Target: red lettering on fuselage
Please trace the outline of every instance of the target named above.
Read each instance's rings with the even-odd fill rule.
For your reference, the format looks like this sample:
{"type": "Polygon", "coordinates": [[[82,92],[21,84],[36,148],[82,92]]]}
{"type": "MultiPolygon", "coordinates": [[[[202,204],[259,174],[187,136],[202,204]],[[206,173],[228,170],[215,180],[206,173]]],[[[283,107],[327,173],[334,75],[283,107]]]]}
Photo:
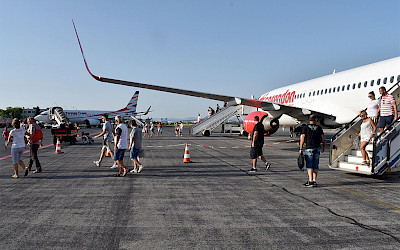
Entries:
{"type": "Polygon", "coordinates": [[[290,92],[288,89],[284,94],[282,94],[267,96],[270,94],[268,93],[264,94],[260,99],[262,101],[274,102],[275,103],[286,104],[293,103],[295,94],[295,91],[290,92]]]}

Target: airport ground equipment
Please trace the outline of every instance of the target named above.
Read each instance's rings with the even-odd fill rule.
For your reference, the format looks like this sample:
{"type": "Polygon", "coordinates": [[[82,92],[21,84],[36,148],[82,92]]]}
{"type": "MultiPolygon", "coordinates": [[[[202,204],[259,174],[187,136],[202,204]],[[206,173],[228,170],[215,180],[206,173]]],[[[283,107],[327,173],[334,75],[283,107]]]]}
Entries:
{"type": "Polygon", "coordinates": [[[68,119],[65,114],[62,108],[60,107],[51,107],[49,110],[49,119],[52,120],[56,121],[57,125],[57,126],[52,128],[51,130],[51,134],[53,137],[53,144],[56,145],[58,139],[62,142],[70,142],[70,144],[75,144],[76,142],[76,138],[78,134],[76,127],[71,124],[68,124],[68,119]]]}
{"type": "MultiPolygon", "coordinates": [[[[329,167],[333,169],[369,175],[381,175],[387,172],[400,172],[400,119],[395,120],[383,133],[378,135],[366,148],[366,150],[371,160],[371,166],[363,165],[362,162],[361,152],[358,145],[354,142],[357,137],[357,135],[360,131],[360,126],[362,121],[358,116],[334,135],[331,140],[329,162],[329,167]],[[381,136],[387,134],[383,137],[381,136]]],[[[400,96],[400,82],[397,82],[388,92],[392,94],[396,100],[399,110],[400,96]]]]}
{"type": "Polygon", "coordinates": [[[200,133],[204,135],[205,136],[209,136],[212,130],[213,130],[218,126],[241,110],[243,105],[237,105],[233,106],[230,106],[222,108],[221,110],[208,118],[201,120],[199,124],[197,124],[191,128],[191,134],[195,135],[200,133]]]}

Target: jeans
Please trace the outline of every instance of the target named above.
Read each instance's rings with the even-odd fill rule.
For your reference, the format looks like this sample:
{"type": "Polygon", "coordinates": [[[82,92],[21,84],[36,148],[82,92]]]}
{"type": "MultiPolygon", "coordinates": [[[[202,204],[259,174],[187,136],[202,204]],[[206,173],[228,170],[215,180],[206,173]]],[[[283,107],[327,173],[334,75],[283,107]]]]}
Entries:
{"type": "Polygon", "coordinates": [[[319,148],[306,149],[304,152],[306,163],[306,167],[307,169],[311,169],[318,170],[319,168],[319,164],[320,148],[318,147],[319,148]]]}
{"type": "Polygon", "coordinates": [[[40,146],[39,144],[34,144],[30,145],[30,157],[29,164],[29,168],[30,170],[32,166],[34,161],[35,161],[36,167],[37,170],[41,170],[41,165],[38,158],[38,154],[37,153],[40,146]]]}

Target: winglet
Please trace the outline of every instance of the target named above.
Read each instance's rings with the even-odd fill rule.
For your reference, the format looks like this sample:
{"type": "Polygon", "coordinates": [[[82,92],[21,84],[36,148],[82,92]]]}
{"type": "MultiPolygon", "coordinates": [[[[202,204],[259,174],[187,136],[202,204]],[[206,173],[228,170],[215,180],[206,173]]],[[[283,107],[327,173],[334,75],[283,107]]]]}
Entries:
{"type": "Polygon", "coordinates": [[[99,81],[102,81],[102,77],[94,75],[95,74],[92,74],[87,64],[84,54],[79,38],[75,25],[73,19],[72,20],[72,21],[75,31],[77,38],[80,48],[84,62],[87,70],[91,76],[95,79],[99,81]]]}
{"type": "Polygon", "coordinates": [[[151,106],[149,106],[148,110],[142,115],[146,115],[150,112],[151,106]]]}

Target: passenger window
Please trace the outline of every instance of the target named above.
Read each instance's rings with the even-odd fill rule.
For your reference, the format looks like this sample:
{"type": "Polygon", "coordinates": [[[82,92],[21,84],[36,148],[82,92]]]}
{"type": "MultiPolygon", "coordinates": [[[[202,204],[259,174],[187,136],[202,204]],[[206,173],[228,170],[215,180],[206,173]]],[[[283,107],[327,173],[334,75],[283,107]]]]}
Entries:
{"type": "Polygon", "coordinates": [[[338,87],[337,88],[337,92],[341,91],[340,90],[340,86],[338,87]]]}
{"type": "Polygon", "coordinates": [[[303,93],[303,99],[305,97],[305,93],[303,93]]]}
{"type": "Polygon", "coordinates": [[[380,85],[380,80],[382,79],[378,79],[377,81],[377,85],[380,85]]]}
{"type": "Polygon", "coordinates": [[[328,90],[326,89],[325,89],[325,93],[326,95],[328,90]]]}
{"type": "Polygon", "coordinates": [[[387,77],[385,77],[383,81],[383,84],[386,84],[387,82],[387,77]]]}
{"type": "Polygon", "coordinates": [[[368,83],[366,80],[364,83],[364,87],[367,87],[368,83]]]}
{"type": "Polygon", "coordinates": [[[359,82],[358,87],[359,89],[361,86],[361,82],[359,82]]]}
{"type": "Polygon", "coordinates": [[[317,92],[317,95],[319,95],[319,89],[317,92]]]}
{"type": "Polygon", "coordinates": [[[335,93],[336,88],[333,88],[333,93],[335,93]]]}
{"type": "Polygon", "coordinates": [[[390,79],[390,83],[393,83],[394,79],[394,77],[393,75],[390,79]]]}
{"type": "Polygon", "coordinates": [[[397,80],[397,82],[400,82],[400,75],[398,75],[397,80]]]}
{"type": "Polygon", "coordinates": [[[310,91],[309,96],[310,98],[312,93],[310,91]]]}
{"type": "Polygon", "coordinates": [[[356,86],[356,85],[354,82],[353,87],[354,90],[356,86]]]}
{"type": "Polygon", "coordinates": [[[347,85],[347,90],[350,90],[350,84],[347,85]]]}
{"type": "Polygon", "coordinates": [[[313,91],[313,96],[315,96],[315,91],[313,91]]]}
{"type": "Polygon", "coordinates": [[[331,93],[331,88],[329,88],[329,93],[331,93]]]}
{"type": "Polygon", "coordinates": [[[342,91],[346,90],[345,89],[345,85],[342,86],[342,91]]]}
{"type": "Polygon", "coordinates": [[[374,86],[374,80],[371,80],[371,86],[374,86]]]}

